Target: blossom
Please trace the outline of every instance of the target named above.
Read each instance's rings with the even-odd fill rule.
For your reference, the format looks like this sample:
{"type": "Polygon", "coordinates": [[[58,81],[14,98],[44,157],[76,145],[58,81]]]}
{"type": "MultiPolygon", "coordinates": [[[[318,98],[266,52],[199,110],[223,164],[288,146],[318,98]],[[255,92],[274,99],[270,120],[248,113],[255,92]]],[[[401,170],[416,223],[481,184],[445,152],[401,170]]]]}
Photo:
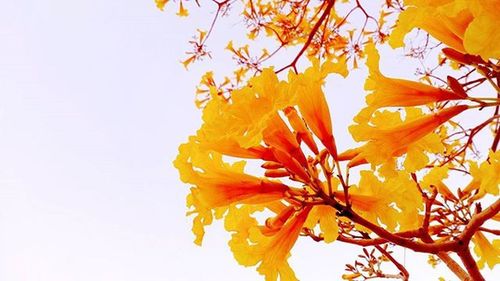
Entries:
{"type": "Polygon", "coordinates": [[[305,122],[299,115],[296,109],[292,107],[287,107],[284,111],[292,127],[297,133],[297,137],[301,140],[305,142],[307,146],[311,149],[313,153],[318,154],[319,152],[318,148],[314,140],[312,135],[307,126],[305,122]]]}
{"type": "Polygon", "coordinates": [[[274,115],[270,117],[268,125],[263,132],[263,139],[265,143],[269,146],[282,151],[286,151],[291,156],[295,159],[303,166],[307,166],[307,161],[305,156],[296,138],[281,118],[276,112],[274,115]]]}
{"type": "Polygon", "coordinates": [[[436,188],[437,192],[442,195],[445,199],[453,201],[458,203],[458,198],[454,195],[447,185],[443,182],[448,176],[448,172],[449,170],[447,166],[437,167],[431,169],[423,178],[421,184],[422,188],[429,190],[432,190],[432,188],[436,188]]]}
{"type": "Polygon", "coordinates": [[[500,263],[500,239],[495,239],[491,244],[481,231],[477,231],[473,236],[472,240],[475,244],[474,248],[474,252],[478,255],[479,259],[477,262],[478,266],[481,270],[487,264],[490,269],[494,268],[496,264],[500,263]]]}
{"type": "Polygon", "coordinates": [[[180,146],[178,156],[174,162],[174,165],[179,171],[182,181],[193,185],[188,200],[188,207],[194,207],[193,213],[198,213],[193,230],[197,237],[196,241],[199,245],[204,234],[203,226],[211,223],[211,210],[221,207],[226,207],[234,203],[239,202],[261,203],[278,200],[284,197],[288,187],[284,184],[264,178],[260,178],[243,173],[245,162],[243,161],[229,164],[222,161],[222,155],[216,152],[210,152],[202,150],[196,142],[193,136],[189,142],[180,146]]]}
{"type": "Polygon", "coordinates": [[[373,43],[366,44],[365,50],[367,57],[366,63],[369,69],[369,76],[366,80],[365,85],[365,90],[370,91],[366,98],[367,107],[365,108],[356,116],[355,121],[359,123],[368,122],[373,112],[378,109],[384,107],[415,106],[428,104],[434,102],[462,99],[462,97],[451,91],[439,88],[413,81],[386,77],[379,71],[379,63],[380,57],[373,43]]]}
{"type": "Polygon", "coordinates": [[[179,11],[175,14],[178,15],[180,17],[187,17],[189,14],[188,10],[184,8],[183,1],[180,1],[179,6],[179,11]]]}
{"type": "Polygon", "coordinates": [[[336,240],[339,234],[339,229],[338,225],[336,221],[336,210],[329,206],[318,205],[313,207],[307,219],[303,226],[313,230],[318,223],[321,231],[321,235],[326,243],[330,243],[336,240]]]}
{"type": "Polygon", "coordinates": [[[322,65],[316,63],[303,74],[289,74],[288,81],[279,81],[272,69],[266,69],[259,75],[249,80],[248,85],[232,92],[229,100],[214,97],[208,100],[203,112],[203,123],[195,136],[191,136],[188,142],[179,147],[179,154],[173,164],[178,169],[182,180],[192,186],[186,203],[190,209],[189,214],[194,214],[193,231],[196,236],[195,243],[201,244],[204,233],[204,226],[211,224],[212,220],[224,216],[226,229],[234,233],[230,245],[237,260],[244,265],[259,265],[257,270],[269,280],[297,280],[286,260],[310,212],[312,216],[307,225],[313,227],[319,222],[326,241],[332,242],[338,234],[334,208],[328,207],[310,207],[296,201],[316,193],[312,187],[317,181],[317,170],[310,168],[321,155],[337,156],[329,110],[322,88],[323,80],[329,72],[340,70],[330,63],[322,65]],[[263,160],[264,178],[245,173],[246,160],[236,158],[263,160]],[[251,214],[265,208],[277,214],[267,219],[264,226],[258,225],[251,214]],[[314,156],[307,157],[303,149],[302,143],[308,146],[314,156]],[[291,180],[286,184],[274,179],[278,177],[287,177],[291,180]],[[302,188],[292,187],[297,182],[302,188]],[[226,156],[233,157],[231,161],[226,156]]]}
{"type": "MultiPolygon", "coordinates": [[[[399,224],[399,230],[402,231],[418,227],[420,220],[419,210],[422,206],[422,200],[416,185],[405,173],[398,173],[396,177],[382,181],[370,171],[361,171],[359,185],[349,188],[349,198],[353,209],[365,218],[374,223],[383,222],[388,230],[394,231],[399,224]],[[394,203],[399,209],[394,208],[394,203]]],[[[343,191],[336,191],[334,194],[335,198],[345,202],[345,197],[343,191]]]]}
{"type": "MultiPolygon", "coordinates": [[[[263,137],[262,133],[268,127],[267,124],[271,118],[280,110],[288,106],[296,105],[294,93],[287,94],[287,84],[279,81],[277,77],[271,69],[265,69],[260,75],[250,79],[247,87],[232,91],[230,102],[217,98],[213,98],[207,103],[202,116],[204,122],[202,126],[198,131],[197,135],[201,143],[207,148],[212,149],[217,151],[225,149],[225,144],[232,143],[234,147],[238,147],[242,149],[247,149],[261,145],[263,137]]],[[[226,151],[223,153],[230,153],[230,151],[226,151]]]]}
{"type": "MultiPolygon", "coordinates": [[[[423,147],[425,149],[435,150],[434,141],[428,142],[418,143],[420,147],[416,146],[417,142],[423,140],[441,125],[450,119],[468,108],[466,105],[458,105],[441,110],[436,113],[423,116],[400,124],[394,125],[379,126],[375,127],[368,124],[360,124],[351,126],[349,129],[353,137],[357,141],[366,141],[366,143],[357,150],[348,152],[351,158],[349,166],[354,166],[360,164],[364,161],[374,164],[381,164],[386,162],[394,157],[400,156],[414,149],[415,150],[412,156],[417,161],[408,161],[404,163],[413,170],[422,164],[426,165],[427,157],[421,152],[423,147]]],[[[341,159],[348,159],[345,154],[340,154],[341,159]]],[[[394,124],[396,122],[390,121],[394,124]]]]}
{"type": "Polygon", "coordinates": [[[479,55],[486,60],[490,58],[498,58],[500,55],[500,51],[497,46],[500,44],[500,35],[497,31],[496,20],[500,10],[497,1],[493,0],[489,0],[483,1],[479,0],[465,1],[456,0],[452,1],[404,1],[409,7],[400,14],[397,25],[390,37],[389,42],[393,48],[402,46],[405,35],[414,28],[420,28],[426,31],[435,38],[457,51],[470,54],[479,55]]]}
{"type": "Polygon", "coordinates": [[[163,11],[164,7],[169,1],[170,0],[155,0],[155,1],[157,8],[163,11]]]}
{"type": "Polygon", "coordinates": [[[500,175],[498,171],[500,171],[500,151],[495,151],[497,152],[490,151],[488,159],[479,165],[473,161],[471,164],[471,174],[473,178],[463,191],[463,193],[466,195],[470,194],[473,190],[479,191],[473,197],[474,199],[478,199],[483,197],[487,194],[491,194],[497,196],[499,195],[500,175]]]}
{"type": "Polygon", "coordinates": [[[250,216],[251,211],[247,206],[240,208],[231,208],[225,220],[225,224],[226,230],[233,232],[232,237],[229,244],[236,260],[242,265],[249,266],[259,265],[257,269],[260,274],[265,275],[266,280],[277,280],[279,276],[281,280],[285,280],[289,281],[298,280],[289,265],[287,261],[289,254],[299,235],[312,207],[308,207],[299,210],[291,209],[287,209],[292,211],[288,213],[286,223],[281,223],[281,227],[271,235],[266,235],[262,232],[255,219],[250,216]]]}
{"type": "Polygon", "coordinates": [[[291,74],[289,77],[290,81],[290,91],[295,92],[297,96],[297,104],[304,119],[313,133],[319,138],[322,143],[328,150],[335,159],[337,155],[337,150],[334,139],[332,129],[331,114],[330,116],[329,108],[322,90],[323,82],[327,74],[331,71],[336,71],[331,65],[325,65],[321,68],[317,65],[308,69],[302,74],[295,75],[291,74]]]}

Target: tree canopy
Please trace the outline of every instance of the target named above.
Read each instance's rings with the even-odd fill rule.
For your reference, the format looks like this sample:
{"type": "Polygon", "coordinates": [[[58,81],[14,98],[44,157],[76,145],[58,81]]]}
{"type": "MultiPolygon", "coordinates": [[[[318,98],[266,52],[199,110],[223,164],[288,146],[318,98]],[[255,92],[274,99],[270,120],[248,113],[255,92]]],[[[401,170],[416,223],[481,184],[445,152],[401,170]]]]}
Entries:
{"type": "Polygon", "coordinates": [[[199,30],[190,43],[191,49],[182,62],[186,68],[212,55],[207,43],[225,16],[232,14],[241,18],[249,43],[240,45],[229,33],[226,50],[233,56],[235,68],[217,83],[212,70],[204,74],[195,92],[195,103],[203,111],[201,128],[181,146],[173,165],[179,170],[181,180],[191,186],[187,199],[188,215],[192,216],[196,244],[201,245],[206,227],[215,219],[223,219],[225,230],[231,233],[230,248],[238,264],[255,267],[268,280],[298,280],[287,260],[297,238],[326,243],[348,243],[362,248],[358,261],[346,261],[344,280],[364,280],[376,278],[399,278],[407,281],[411,273],[390,252],[393,245],[429,255],[430,267],[441,261],[461,280],[484,280],[481,270],[486,267],[493,269],[500,260],[499,219],[500,153],[497,149],[500,138],[500,33],[496,31],[500,6],[496,0],[384,1],[336,0],[231,0],[219,1],[155,0],[159,9],[177,9],[177,16],[189,17],[189,10],[201,7],[212,11],[213,20],[209,26],[199,30]],[[343,79],[360,70],[365,70],[364,92],[345,95],[345,100],[356,94],[365,96],[366,104],[354,117],[349,128],[337,127],[331,115],[325,83],[331,77],[343,79]],[[387,76],[379,66],[387,52],[405,53],[404,59],[422,63],[411,79],[387,76]],[[339,131],[348,131],[353,140],[351,148],[338,146],[336,140],[339,131]],[[287,57],[287,64],[274,64],[277,56],[287,57]],[[380,269],[383,262],[394,266],[390,272],[380,269]],[[255,51],[264,40],[272,47],[255,51]]]}

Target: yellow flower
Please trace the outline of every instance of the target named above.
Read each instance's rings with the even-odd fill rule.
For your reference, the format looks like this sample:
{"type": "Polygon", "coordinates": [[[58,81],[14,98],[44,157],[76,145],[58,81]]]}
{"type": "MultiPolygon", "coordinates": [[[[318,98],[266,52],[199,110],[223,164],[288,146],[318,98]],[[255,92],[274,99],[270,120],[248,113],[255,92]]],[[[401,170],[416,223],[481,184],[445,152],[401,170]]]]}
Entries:
{"type": "Polygon", "coordinates": [[[457,0],[451,1],[405,1],[408,7],[405,11],[401,13],[396,27],[391,35],[389,42],[393,48],[402,46],[405,35],[414,28],[420,28],[426,31],[435,38],[452,48],[462,53],[475,54],[480,55],[483,59],[496,58],[500,57],[500,49],[497,47],[500,43],[500,35],[497,31],[497,17],[500,12],[500,8],[497,1],[493,0],[473,0],[469,1],[457,0]]]}
{"type": "Polygon", "coordinates": [[[297,95],[297,104],[302,115],[306,123],[314,134],[316,135],[334,158],[337,156],[337,151],[333,135],[332,128],[331,118],[328,105],[322,90],[322,86],[325,78],[330,71],[332,71],[332,67],[325,65],[321,68],[317,65],[306,70],[304,74],[295,75],[290,73],[289,77],[290,81],[290,91],[297,95]]]}
{"type": "Polygon", "coordinates": [[[500,13],[500,6],[496,0],[472,0],[468,2],[469,9],[474,18],[468,27],[464,35],[464,47],[467,53],[480,55],[484,59],[492,58],[497,59],[500,57],[500,48],[498,48],[500,41],[500,35],[498,32],[498,16],[500,13]]]}
{"type": "Polygon", "coordinates": [[[168,0],[155,0],[155,1],[157,8],[163,11],[164,10],[164,6],[170,1],[168,0]]]}
{"type": "Polygon", "coordinates": [[[188,10],[184,8],[182,0],[181,0],[179,4],[179,11],[175,14],[181,17],[187,17],[189,14],[188,10]]]}
{"type": "Polygon", "coordinates": [[[312,207],[307,207],[300,210],[294,210],[286,215],[289,217],[279,230],[267,235],[263,234],[255,219],[251,217],[248,208],[243,207],[241,208],[231,208],[226,218],[225,223],[226,230],[233,232],[232,237],[229,244],[236,260],[241,264],[247,266],[251,266],[259,264],[258,271],[260,274],[265,275],[266,281],[280,280],[293,281],[298,280],[287,262],[290,252],[300,233],[310,211],[312,207]]]}
{"type": "Polygon", "coordinates": [[[448,167],[445,166],[441,167],[437,167],[433,168],[426,174],[422,180],[421,185],[423,189],[432,190],[432,188],[436,188],[439,194],[441,194],[445,199],[457,202],[458,198],[454,195],[448,187],[448,186],[442,181],[448,177],[448,167]]]}
{"type": "MultiPolygon", "coordinates": [[[[190,137],[189,142],[180,146],[178,158],[173,162],[180,174],[181,180],[193,186],[186,203],[194,215],[193,230],[196,236],[195,243],[200,244],[204,234],[204,226],[209,225],[213,219],[225,216],[225,228],[233,233],[230,246],[238,262],[246,266],[259,264],[258,271],[269,280],[297,280],[287,261],[291,249],[299,235],[312,208],[296,202],[308,192],[315,192],[309,187],[318,179],[317,170],[311,167],[319,157],[336,156],[336,150],[329,111],[322,89],[323,80],[328,73],[344,71],[330,63],[322,64],[316,63],[303,74],[297,75],[291,73],[287,81],[279,81],[272,69],[266,69],[259,75],[251,79],[245,87],[233,91],[229,100],[217,98],[209,99],[203,112],[203,124],[195,136],[190,137]],[[262,167],[266,170],[263,178],[244,173],[245,161],[224,162],[226,156],[264,160],[262,167]],[[265,208],[277,214],[267,220],[264,226],[258,225],[252,214],[265,208]],[[306,188],[298,190],[270,178],[284,176],[306,188]],[[315,155],[308,158],[302,149],[301,142],[305,143],[315,155]],[[326,149],[319,149],[313,134],[318,138],[326,149]]],[[[339,235],[334,209],[330,207],[313,207],[312,216],[308,225],[319,223],[325,241],[332,242],[339,235]]]]}
{"type": "MultiPolygon", "coordinates": [[[[194,207],[193,213],[197,213],[203,217],[210,217],[210,210],[222,207],[226,207],[234,203],[261,203],[273,201],[284,198],[289,187],[281,183],[264,178],[258,178],[244,173],[243,170],[245,165],[244,161],[237,162],[231,165],[222,161],[222,155],[216,152],[210,152],[201,150],[194,137],[191,137],[190,142],[180,146],[179,150],[180,152],[177,158],[174,162],[174,165],[179,171],[182,181],[193,185],[188,203],[188,207],[194,207]]],[[[203,227],[199,225],[194,230],[199,245],[203,236],[203,227]]],[[[195,223],[199,224],[206,225],[211,223],[211,219],[207,218],[206,223],[202,223],[199,218],[195,218],[195,223]]]]}
{"type": "MultiPolygon", "coordinates": [[[[372,164],[378,165],[389,161],[391,158],[403,155],[411,149],[415,149],[413,155],[420,157],[412,160],[416,160],[417,165],[411,161],[405,162],[412,171],[416,169],[427,161],[427,157],[421,152],[423,148],[434,150],[434,140],[427,143],[420,143],[421,147],[411,146],[418,141],[423,139],[435,130],[442,124],[446,122],[451,118],[460,113],[468,108],[465,104],[444,109],[436,113],[417,118],[411,121],[388,127],[376,127],[366,124],[353,125],[349,129],[353,137],[357,141],[366,141],[366,144],[359,148],[358,153],[349,152],[350,156],[354,156],[351,160],[351,167],[362,162],[363,159],[372,164]]],[[[347,159],[345,154],[341,154],[342,159],[347,159]]]]}
{"type": "Polygon", "coordinates": [[[263,132],[263,139],[266,144],[270,147],[276,148],[286,152],[292,157],[298,161],[302,166],[307,167],[307,161],[305,156],[301,149],[300,144],[298,143],[296,138],[281,118],[276,112],[274,115],[270,117],[268,124],[266,128],[263,132]]]}
{"type": "Polygon", "coordinates": [[[471,163],[471,167],[470,171],[473,178],[469,185],[464,189],[463,194],[470,194],[474,190],[478,190],[477,194],[473,196],[474,199],[478,199],[484,197],[488,193],[497,196],[499,195],[500,175],[500,151],[495,151],[497,152],[490,151],[488,159],[479,166],[474,162],[471,163]]]}
{"type": "Polygon", "coordinates": [[[209,146],[215,150],[224,149],[225,143],[234,143],[238,146],[244,149],[261,145],[263,137],[262,134],[268,123],[270,118],[274,116],[278,111],[286,107],[295,105],[295,94],[287,94],[287,84],[279,81],[272,69],[265,69],[260,75],[250,79],[248,86],[232,92],[230,103],[220,99],[212,98],[207,104],[203,112],[203,119],[204,123],[198,132],[197,136],[204,145],[209,146]]]}
{"type": "Polygon", "coordinates": [[[441,101],[461,99],[463,98],[451,91],[408,80],[391,78],[384,76],[379,69],[379,63],[380,57],[374,43],[368,43],[365,48],[367,59],[366,63],[369,69],[369,76],[365,83],[365,90],[372,92],[366,98],[367,107],[362,110],[354,120],[359,123],[368,122],[373,112],[378,109],[384,107],[417,106],[441,101]]]}
{"type": "MultiPolygon", "coordinates": [[[[385,224],[387,229],[391,231],[395,230],[399,222],[399,232],[417,227],[420,221],[419,209],[422,207],[422,200],[415,183],[406,175],[399,173],[397,177],[382,182],[370,171],[361,171],[359,187],[350,188],[349,191],[350,200],[352,204],[352,208],[365,218],[376,224],[380,221],[385,224]],[[400,210],[400,212],[393,207],[394,202],[400,210]]],[[[333,194],[338,199],[345,202],[344,191],[338,191],[333,194]]]]}
{"type": "Polygon", "coordinates": [[[323,238],[326,243],[330,243],[336,240],[339,234],[339,229],[338,225],[336,221],[336,210],[329,206],[318,205],[313,207],[307,219],[303,226],[313,230],[318,223],[319,225],[323,238]]]}
{"type": "Polygon", "coordinates": [[[293,129],[297,132],[297,136],[300,140],[304,141],[307,145],[312,151],[314,153],[318,155],[319,151],[311,133],[307,127],[304,121],[299,115],[296,109],[292,107],[287,107],[284,111],[293,129]]]}
{"type": "Polygon", "coordinates": [[[182,181],[195,185],[198,190],[198,195],[206,207],[213,208],[230,205],[235,202],[249,201],[258,203],[281,199],[288,187],[281,183],[263,178],[259,178],[243,173],[245,161],[241,161],[230,164],[223,162],[221,154],[214,152],[208,152],[200,151],[196,144],[192,142],[179,146],[180,153],[174,164],[179,170],[182,181]]]}
{"type": "Polygon", "coordinates": [[[434,255],[428,255],[428,258],[427,263],[431,265],[432,267],[433,268],[437,268],[435,267],[439,264],[440,260],[434,255]]]}
{"type": "MultiPolygon", "coordinates": [[[[318,154],[319,150],[312,135],[313,132],[332,155],[336,157],[336,149],[332,131],[331,121],[328,106],[321,87],[324,79],[329,72],[337,71],[334,66],[328,64],[321,66],[317,63],[303,74],[297,75],[289,74],[289,82],[279,81],[272,69],[266,69],[258,76],[251,79],[246,87],[233,91],[230,102],[220,99],[213,98],[207,104],[203,113],[204,124],[197,133],[196,140],[202,149],[215,151],[229,156],[260,159],[279,162],[291,173],[292,179],[297,179],[303,182],[308,182],[309,176],[305,170],[308,166],[307,159],[300,145],[300,141],[304,141],[311,149],[313,153],[318,154]],[[280,117],[279,113],[285,113],[291,128],[280,117]]],[[[279,174],[284,174],[282,170],[279,174]]]]}
{"type": "Polygon", "coordinates": [[[342,279],[351,281],[361,276],[361,273],[353,273],[349,274],[344,274],[340,277],[342,277],[342,279]]]}
{"type": "Polygon", "coordinates": [[[500,263],[500,239],[495,239],[491,244],[481,231],[477,231],[474,235],[472,239],[475,245],[474,247],[474,251],[479,258],[477,262],[478,266],[480,269],[484,268],[485,262],[491,270],[494,268],[496,264],[500,263]]]}

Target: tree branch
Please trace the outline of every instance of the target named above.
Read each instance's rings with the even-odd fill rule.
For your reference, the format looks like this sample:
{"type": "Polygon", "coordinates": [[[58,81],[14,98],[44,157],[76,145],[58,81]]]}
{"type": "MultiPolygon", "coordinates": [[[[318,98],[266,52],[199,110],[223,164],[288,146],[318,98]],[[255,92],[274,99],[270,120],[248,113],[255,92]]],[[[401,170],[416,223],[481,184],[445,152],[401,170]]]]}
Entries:
{"type": "Polygon", "coordinates": [[[462,234],[459,238],[465,246],[466,246],[474,234],[481,226],[485,221],[491,218],[497,214],[500,210],[500,199],[497,199],[496,202],[491,205],[486,209],[479,213],[473,216],[465,228],[462,234]]]}
{"type": "Polygon", "coordinates": [[[485,280],[483,276],[481,274],[474,259],[471,254],[469,249],[467,248],[461,251],[457,252],[457,253],[464,265],[467,271],[470,275],[470,280],[475,281],[483,281],[485,280]]]}
{"type": "Polygon", "coordinates": [[[296,71],[295,66],[296,64],[300,58],[307,49],[312,41],[316,33],[320,27],[323,23],[325,19],[329,14],[335,3],[335,0],[328,0],[328,3],[324,11],[316,23],[311,30],[306,42],[305,43],[302,48],[291,63],[276,71],[276,73],[278,73],[290,67],[293,67],[296,71]]]}

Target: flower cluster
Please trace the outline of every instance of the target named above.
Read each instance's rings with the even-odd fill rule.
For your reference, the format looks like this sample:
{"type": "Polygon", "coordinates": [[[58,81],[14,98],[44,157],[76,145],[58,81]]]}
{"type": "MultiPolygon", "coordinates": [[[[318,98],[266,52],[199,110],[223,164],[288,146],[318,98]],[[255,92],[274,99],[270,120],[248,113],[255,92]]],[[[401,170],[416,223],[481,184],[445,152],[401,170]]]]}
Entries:
{"type": "MultiPolygon", "coordinates": [[[[197,92],[204,97],[198,102],[203,108],[203,123],[198,131],[180,146],[174,165],[179,171],[181,180],[191,186],[187,200],[188,214],[193,216],[193,230],[196,244],[201,245],[206,227],[215,219],[223,219],[225,228],[231,235],[229,245],[237,261],[243,266],[257,266],[257,271],[268,280],[298,280],[287,261],[299,235],[328,243],[337,241],[364,246],[375,246],[383,258],[376,258],[373,253],[363,252],[368,265],[358,262],[347,266],[346,280],[392,277],[375,268],[382,262],[391,261],[405,281],[409,273],[391,255],[387,248],[388,243],[431,254],[429,261],[434,267],[440,259],[462,279],[482,280],[479,270],[486,264],[492,269],[500,260],[499,241],[488,238],[499,231],[482,225],[489,220],[499,220],[500,152],[496,151],[500,138],[500,66],[500,38],[495,28],[500,7],[494,0],[407,1],[405,10],[398,1],[384,1],[387,9],[402,11],[390,36],[381,31],[389,12],[382,10],[380,20],[375,20],[358,0],[345,18],[336,15],[336,1],[323,1],[314,9],[309,9],[309,1],[243,1],[245,22],[250,26],[250,38],[255,39],[261,30],[280,40],[281,46],[305,44],[291,64],[278,70],[259,67],[270,55],[267,51],[253,63],[247,46],[236,48],[230,43],[227,48],[242,62],[234,84],[227,79],[221,84],[215,83],[212,72],[206,73],[197,92]],[[355,10],[366,15],[360,38],[373,34],[363,42],[356,40],[354,68],[358,68],[357,59],[364,59],[368,72],[364,87],[366,91],[366,106],[357,114],[348,130],[356,144],[346,149],[337,147],[329,106],[323,90],[326,78],[334,74],[345,78],[348,74],[349,40],[335,32],[355,10]],[[403,47],[405,36],[417,27],[445,45],[440,66],[450,74],[444,79],[427,74],[425,82],[391,77],[383,74],[379,67],[380,57],[377,45],[388,41],[392,47],[403,47]],[[485,128],[491,128],[492,144],[482,151],[489,156],[479,160],[473,139],[485,128]],[[305,50],[309,51],[311,66],[302,73],[298,72],[296,62],[305,50]],[[467,129],[454,119],[468,114],[477,114],[476,126],[467,129]],[[474,89],[480,86],[488,94],[487,86],[494,88],[494,96],[477,96],[474,89]],[[463,173],[459,186],[452,186],[448,178],[463,173]],[[447,253],[455,252],[464,264],[464,270],[447,253]],[[364,29],[370,20],[376,23],[376,31],[368,32],[364,29]],[[244,78],[250,68],[257,74],[245,83],[244,78]],[[469,249],[470,241],[479,259],[475,263],[469,249]],[[453,62],[456,73],[444,67],[447,60],[453,62]],[[476,113],[492,109],[489,118],[476,113]],[[285,80],[280,76],[287,67],[291,69],[285,80]],[[302,21],[301,17],[314,19],[313,24],[302,21]],[[484,202],[494,202],[484,209],[484,202]],[[331,38],[317,37],[328,33],[331,38]]],[[[218,12],[232,2],[217,2],[218,12]]],[[[207,36],[204,32],[199,41],[201,47],[207,36]]],[[[187,15],[180,0],[180,13],[187,15]]],[[[167,1],[156,1],[161,8],[167,1]]]]}

